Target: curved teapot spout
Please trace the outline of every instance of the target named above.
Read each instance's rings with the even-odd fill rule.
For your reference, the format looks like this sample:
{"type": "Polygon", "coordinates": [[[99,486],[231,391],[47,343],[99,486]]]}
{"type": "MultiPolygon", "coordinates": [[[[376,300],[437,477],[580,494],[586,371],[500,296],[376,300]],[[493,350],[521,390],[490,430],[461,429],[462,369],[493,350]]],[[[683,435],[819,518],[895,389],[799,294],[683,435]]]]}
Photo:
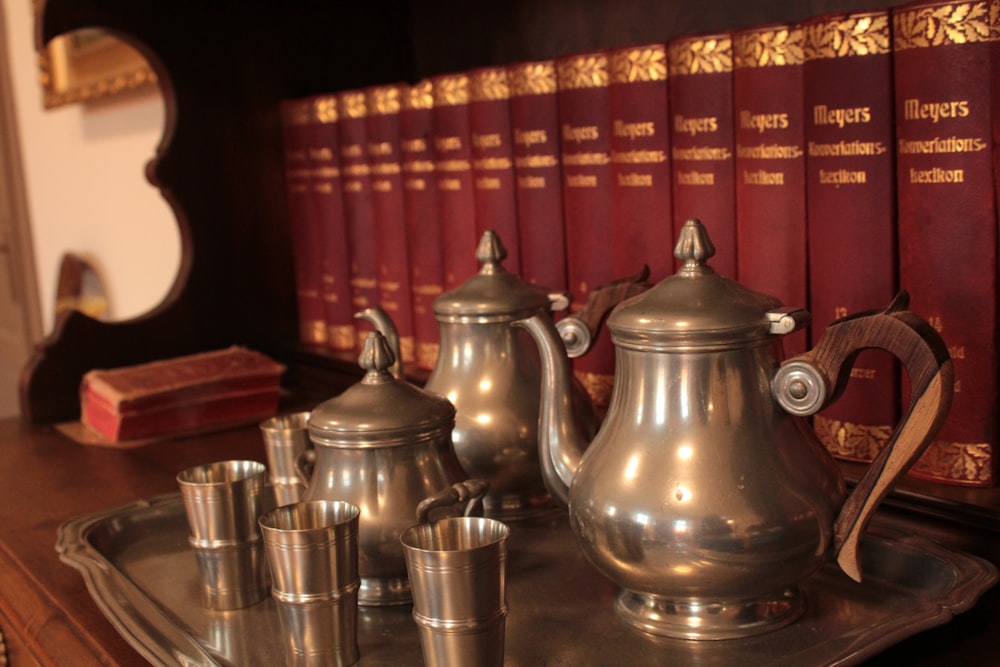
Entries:
{"type": "Polygon", "coordinates": [[[589,443],[574,418],[572,372],[565,346],[551,318],[544,314],[537,314],[529,318],[515,321],[513,325],[522,327],[530,333],[539,348],[542,370],[538,433],[540,462],[546,486],[553,497],[564,505],[569,503],[569,489],[583,454],[589,443]]]}
{"type": "Polygon", "coordinates": [[[373,306],[356,313],[354,317],[368,322],[384,336],[395,359],[390,368],[392,375],[397,378],[403,378],[403,365],[398,331],[391,317],[380,306],[373,306]]]}

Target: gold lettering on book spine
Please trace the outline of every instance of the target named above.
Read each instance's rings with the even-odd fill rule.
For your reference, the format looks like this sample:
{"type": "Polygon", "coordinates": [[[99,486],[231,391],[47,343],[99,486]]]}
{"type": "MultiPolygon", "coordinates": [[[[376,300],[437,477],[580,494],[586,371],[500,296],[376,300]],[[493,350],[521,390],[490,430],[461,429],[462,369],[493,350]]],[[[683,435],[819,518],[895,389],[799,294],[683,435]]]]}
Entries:
{"type": "Polygon", "coordinates": [[[504,100],[510,98],[510,87],[506,68],[499,67],[480,70],[474,73],[470,81],[470,101],[485,101],[504,100]]]}
{"type": "Polygon", "coordinates": [[[555,65],[552,60],[522,64],[511,68],[509,81],[510,85],[510,92],[512,96],[520,96],[534,94],[554,94],[557,90],[557,83],[555,65]]]}
{"type": "Polygon", "coordinates": [[[338,109],[335,95],[324,95],[314,99],[312,106],[313,118],[314,121],[324,124],[337,122],[338,118],[338,109]]]}
{"type": "Polygon", "coordinates": [[[635,82],[665,81],[667,77],[667,58],[665,46],[661,45],[621,49],[614,52],[610,59],[610,80],[613,84],[635,82]]]}
{"type": "Polygon", "coordinates": [[[905,49],[997,41],[1000,22],[1000,1],[957,3],[949,2],[900,11],[893,16],[894,49],[898,52],[905,49]]]}
{"type": "Polygon", "coordinates": [[[369,91],[367,101],[369,112],[375,115],[389,115],[399,113],[401,106],[401,94],[398,86],[381,86],[373,88],[369,91]]]}
{"type": "Polygon", "coordinates": [[[669,76],[677,76],[704,73],[723,73],[732,71],[733,64],[732,51],[732,39],[727,35],[716,35],[678,41],[669,46],[669,76]]]}
{"type": "Polygon", "coordinates": [[[433,104],[439,106],[451,106],[468,103],[469,99],[469,77],[464,74],[442,76],[436,79],[433,84],[433,104]]]}
{"type": "Polygon", "coordinates": [[[365,95],[363,92],[350,91],[341,93],[338,100],[338,104],[341,116],[355,119],[367,117],[367,107],[365,95]]]}
{"type": "Polygon", "coordinates": [[[804,61],[803,43],[804,39],[804,31],[797,27],[789,28],[779,27],[738,33],[733,40],[735,66],[744,68],[801,65],[804,61]]]}
{"type": "Polygon", "coordinates": [[[588,54],[567,58],[557,63],[557,87],[563,90],[607,87],[609,81],[608,64],[608,57],[604,54],[588,54]]]}
{"type": "Polygon", "coordinates": [[[890,24],[887,11],[853,14],[844,19],[809,23],[805,28],[804,43],[805,59],[819,59],[886,54],[891,52],[890,24]]]}

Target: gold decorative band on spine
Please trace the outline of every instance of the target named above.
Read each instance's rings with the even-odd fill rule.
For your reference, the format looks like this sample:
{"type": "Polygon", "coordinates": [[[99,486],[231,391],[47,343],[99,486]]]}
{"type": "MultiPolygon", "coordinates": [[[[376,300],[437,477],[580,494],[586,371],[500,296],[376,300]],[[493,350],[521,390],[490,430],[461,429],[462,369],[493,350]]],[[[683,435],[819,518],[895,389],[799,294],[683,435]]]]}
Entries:
{"type": "Polygon", "coordinates": [[[399,113],[401,106],[401,93],[399,87],[394,85],[387,86],[378,86],[368,90],[366,100],[368,111],[373,115],[389,115],[399,113]]]}
{"type": "Polygon", "coordinates": [[[367,107],[365,93],[360,91],[341,92],[338,97],[338,105],[341,116],[354,119],[363,118],[367,116],[367,107]]]}
{"type": "Polygon", "coordinates": [[[283,122],[289,125],[298,126],[305,125],[310,122],[311,117],[309,100],[304,99],[289,101],[281,105],[281,115],[283,122]]]}
{"type": "Polygon", "coordinates": [[[510,90],[511,96],[520,96],[536,94],[553,94],[557,92],[557,81],[554,60],[542,61],[522,64],[511,67],[509,75],[510,90]]]}
{"type": "Polygon", "coordinates": [[[830,453],[839,458],[862,462],[869,462],[875,458],[888,442],[893,430],[893,425],[866,425],[828,418],[822,415],[816,415],[813,420],[814,429],[820,440],[830,453]]]}
{"type": "Polygon", "coordinates": [[[425,79],[409,87],[404,95],[403,104],[404,109],[429,109],[433,108],[434,97],[433,96],[433,85],[431,81],[425,79]]]}
{"type": "Polygon", "coordinates": [[[990,443],[959,443],[943,441],[934,441],[911,469],[911,473],[917,476],[951,484],[982,487],[994,485],[994,454],[990,443]]]}
{"type": "Polygon", "coordinates": [[[669,45],[669,76],[678,76],[708,73],[720,73],[731,72],[733,67],[732,41],[730,35],[725,33],[678,40],[669,45]]]}
{"type": "Polygon", "coordinates": [[[576,371],[575,375],[591,398],[599,414],[603,415],[609,406],[614,380],[613,375],[576,371]]]}
{"type": "Polygon", "coordinates": [[[327,333],[328,337],[328,345],[332,348],[338,350],[353,350],[355,339],[355,328],[351,325],[331,325],[328,329],[327,333]]]}
{"type": "Polygon", "coordinates": [[[338,112],[337,100],[335,95],[324,95],[318,97],[313,100],[312,109],[312,120],[319,123],[324,124],[337,122],[339,117],[338,112]]]}
{"type": "Polygon", "coordinates": [[[603,53],[591,53],[563,59],[557,63],[557,88],[565,90],[607,87],[609,81],[608,60],[607,55],[603,53]]]}
{"type": "Polygon", "coordinates": [[[433,81],[433,104],[439,106],[451,106],[468,103],[469,99],[469,77],[464,74],[456,74],[440,76],[433,81]]]}
{"type": "Polygon", "coordinates": [[[470,101],[493,101],[510,99],[510,88],[507,70],[505,67],[494,67],[475,71],[470,78],[470,101]]]}
{"type": "Polygon", "coordinates": [[[416,352],[418,365],[424,368],[434,368],[439,352],[439,343],[422,342],[417,344],[416,352]]]}
{"type": "Polygon", "coordinates": [[[803,45],[804,41],[804,30],[795,25],[794,27],[775,27],[741,32],[734,35],[733,45],[736,68],[767,67],[801,65],[804,61],[803,45]]]}
{"type": "Polygon", "coordinates": [[[413,336],[400,336],[399,339],[400,355],[401,353],[403,363],[414,363],[415,359],[415,340],[413,336]]]}
{"type": "Polygon", "coordinates": [[[984,2],[945,2],[899,11],[893,15],[893,47],[895,51],[917,48],[996,41],[1000,32],[1000,1],[984,2]]]}
{"type": "Polygon", "coordinates": [[[804,51],[806,60],[889,54],[892,50],[888,10],[848,15],[846,18],[809,22],[804,29],[804,51]]]}
{"type": "Polygon", "coordinates": [[[305,335],[309,342],[313,344],[324,344],[327,342],[325,321],[321,320],[312,320],[305,324],[305,335]]]}
{"type": "Polygon", "coordinates": [[[610,74],[610,84],[617,84],[639,82],[666,81],[667,77],[667,54],[665,45],[651,45],[638,47],[619,49],[613,52],[609,60],[610,74]]]}

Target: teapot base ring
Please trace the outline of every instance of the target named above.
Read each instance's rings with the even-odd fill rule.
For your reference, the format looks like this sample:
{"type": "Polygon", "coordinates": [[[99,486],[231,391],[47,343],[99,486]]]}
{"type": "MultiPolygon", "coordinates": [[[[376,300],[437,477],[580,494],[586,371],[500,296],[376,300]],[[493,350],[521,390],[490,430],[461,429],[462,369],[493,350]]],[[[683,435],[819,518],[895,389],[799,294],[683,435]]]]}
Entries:
{"type": "Polygon", "coordinates": [[[615,604],[615,610],[626,623],[642,631],[659,636],[695,640],[716,640],[745,638],[777,630],[792,623],[801,617],[806,607],[806,600],[796,586],[774,595],[751,599],[717,600],[701,600],[697,598],[672,599],[625,590],[620,593],[615,604]]]}
{"type": "Polygon", "coordinates": [[[408,577],[403,576],[399,577],[361,577],[360,587],[358,597],[358,604],[362,606],[378,607],[385,606],[400,606],[412,603],[412,595],[408,577]]]}

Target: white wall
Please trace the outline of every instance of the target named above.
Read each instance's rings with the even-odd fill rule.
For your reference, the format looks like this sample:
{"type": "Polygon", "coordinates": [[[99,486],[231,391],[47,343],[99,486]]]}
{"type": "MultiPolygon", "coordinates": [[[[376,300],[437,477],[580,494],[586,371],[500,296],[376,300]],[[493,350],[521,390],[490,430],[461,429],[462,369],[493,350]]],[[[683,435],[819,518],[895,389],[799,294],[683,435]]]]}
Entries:
{"type": "Polygon", "coordinates": [[[78,103],[44,111],[33,39],[32,0],[0,0],[8,35],[0,35],[11,61],[16,113],[31,222],[44,329],[47,333],[52,326],[58,265],[64,252],[72,251],[89,257],[105,280],[112,319],[129,319],[147,312],[165,297],[176,277],[180,260],[180,239],[174,216],[157,189],[145,181],[145,164],[153,156],[163,134],[164,106],[159,91],[85,106],[78,103]]]}

